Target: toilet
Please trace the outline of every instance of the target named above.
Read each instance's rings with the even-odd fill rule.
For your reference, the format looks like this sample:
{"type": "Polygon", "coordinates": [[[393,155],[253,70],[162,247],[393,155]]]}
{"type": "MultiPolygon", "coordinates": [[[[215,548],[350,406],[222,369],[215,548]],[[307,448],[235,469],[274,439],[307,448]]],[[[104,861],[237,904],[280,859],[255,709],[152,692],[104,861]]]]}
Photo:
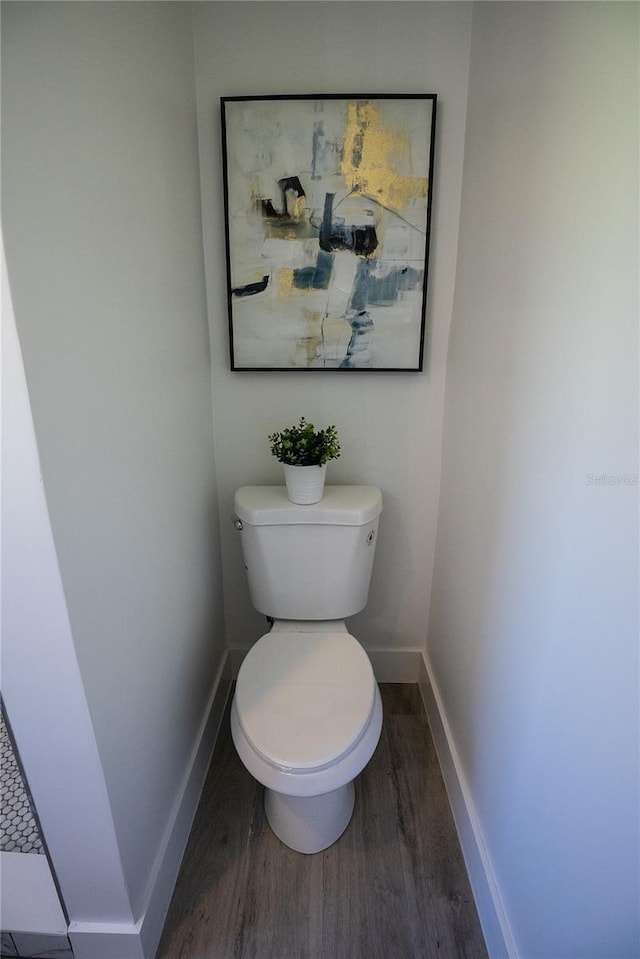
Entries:
{"type": "Polygon", "coordinates": [[[379,740],[382,723],[382,703],[369,658],[357,639],[350,635],[344,620],[362,610],[367,602],[382,504],[381,491],[371,486],[326,486],[322,501],[312,505],[295,505],[288,500],[285,487],[245,486],[235,493],[235,524],[239,534],[252,603],[273,625],[250,649],[239,670],[231,712],[232,737],[239,756],[248,771],[265,787],[265,812],[273,832],[289,847],[301,853],[314,854],[333,844],[348,826],[354,807],[354,781],[370,759],[379,740]]]}

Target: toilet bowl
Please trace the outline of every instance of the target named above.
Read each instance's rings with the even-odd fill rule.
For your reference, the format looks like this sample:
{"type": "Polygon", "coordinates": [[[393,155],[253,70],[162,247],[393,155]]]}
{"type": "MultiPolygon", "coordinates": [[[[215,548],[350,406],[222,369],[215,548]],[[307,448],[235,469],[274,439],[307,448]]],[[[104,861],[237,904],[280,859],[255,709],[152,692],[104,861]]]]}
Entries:
{"type": "Polygon", "coordinates": [[[359,641],[350,635],[344,620],[362,610],[367,602],[382,504],[381,490],[370,486],[327,486],[321,502],[309,505],[291,504],[284,487],[250,487],[236,490],[234,525],[239,534],[251,601],[273,624],[271,631],[256,642],[240,667],[231,714],[232,735],[239,757],[253,777],[265,786],[265,811],[272,830],[289,847],[303,853],[317,853],[337,840],[349,823],[354,805],[354,780],[372,756],[380,736],[383,710],[371,664],[359,641]]]}
{"type": "Polygon", "coordinates": [[[276,622],[271,630],[252,647],[239,670],[231,715],[232,738],[244,766],[265,788],[265,811],[272,830],[288,847],[303,853],[317,853],[334,843],[348,826],[354,806],[354,780],[370,759],[381,735],[382,705],[370,662],[360,643],[348,633],[345,622],[276,622]]]}

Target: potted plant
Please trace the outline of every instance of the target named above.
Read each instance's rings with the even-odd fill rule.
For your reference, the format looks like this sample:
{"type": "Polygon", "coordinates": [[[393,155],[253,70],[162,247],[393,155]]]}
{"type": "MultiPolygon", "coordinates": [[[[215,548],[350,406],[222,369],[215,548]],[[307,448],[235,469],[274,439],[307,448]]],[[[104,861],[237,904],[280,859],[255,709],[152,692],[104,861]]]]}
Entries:
{"type": "Polygon", "coordinates": [[[336,426],[332,425],[317,431],[313,424],[301,416],[299,423],[268,436],[271,452],[283,465],[288,496],[292,502],[302,505],[309,505],[318,501],[322,498],[326,473],[326,465],[329,460],[340,457],[340,448],[336,426]]]}

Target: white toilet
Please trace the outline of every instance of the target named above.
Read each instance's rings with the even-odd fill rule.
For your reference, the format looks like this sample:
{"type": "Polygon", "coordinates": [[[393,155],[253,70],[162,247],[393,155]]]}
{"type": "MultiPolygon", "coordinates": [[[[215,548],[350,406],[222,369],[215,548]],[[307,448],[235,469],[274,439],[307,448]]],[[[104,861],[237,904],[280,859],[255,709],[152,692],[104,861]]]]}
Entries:
{"type": "Polygon", "coordinates": [[[366,606],[383,497],[377,488],[365,486],[328,486],[319,504],[300,506],[288,501],[285,487],[250,487],[239,488],[235,497],[235,511],[253,606],[274,621],[271,631],[257,641],[244,660],[238,675],[231,716],[232,736],[240,758],[250,773],[265,786],[265,811],[271,828],[286,845],[302,853],[317,853],[334,843],[348,826],[354,807],[354,780],[372,756],[381,734],[382,705],[369,658],[359,642],[350,635],[343,620],[366,606]]]}

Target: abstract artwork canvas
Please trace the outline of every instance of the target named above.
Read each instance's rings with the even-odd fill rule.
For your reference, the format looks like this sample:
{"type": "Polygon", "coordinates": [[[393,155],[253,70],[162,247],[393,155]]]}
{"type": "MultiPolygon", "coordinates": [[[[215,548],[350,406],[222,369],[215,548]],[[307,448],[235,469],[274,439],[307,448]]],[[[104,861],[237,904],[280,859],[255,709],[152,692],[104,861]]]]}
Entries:
{"type": "Polygon", "coordinates": [[[231,368],[235,370],[323,370],[360,371],[383,370],[421,371],[423,362],[436,109],[436,94],[403,96],[319,96],[231,97],[222,99],[226,239],[231,368]]]}

